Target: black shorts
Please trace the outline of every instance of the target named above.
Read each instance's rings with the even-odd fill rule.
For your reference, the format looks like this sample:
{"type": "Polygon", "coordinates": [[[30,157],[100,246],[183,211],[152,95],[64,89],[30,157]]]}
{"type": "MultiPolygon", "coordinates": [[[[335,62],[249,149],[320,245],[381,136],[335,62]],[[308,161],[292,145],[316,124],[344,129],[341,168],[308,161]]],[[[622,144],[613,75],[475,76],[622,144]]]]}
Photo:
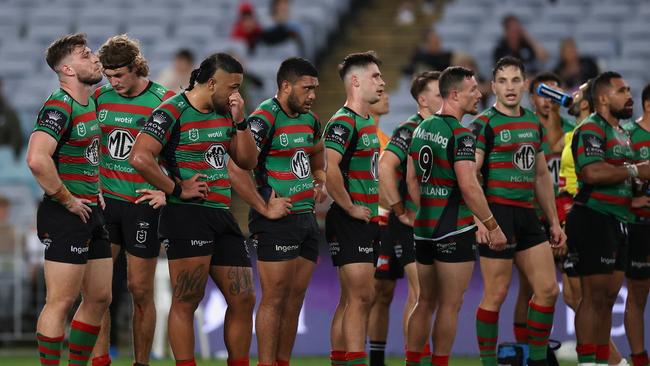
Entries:
{"type": "Polygon", "coordinates": [[[253,243],[257,250],[257,258],[261,261],[284,261],[294,259],[300,256],[315,263],[318,258],[319,245],[322,241],[322,237],[315,215],[310,212],[297,214],[292,214],[276,220],[269,220],[256,211],[251,209],[249,217],[249,229],[253,243]]]}
{"type": "Polygon", "coordinates": [[[646,224],[629,224],[629,246],[626,276],[631,279],[640,280],[650,279],[650,260],[648,260],[650,253],[650,225],[646,224]]]}
{"type": "Polygon", "coordinates": [[[68,211],[65,207],[49,198],[44,198],[37,211],[37,229],[38,237],[45,246],[45,260],[74,264],[85,264],[89,260],[111,258],[111,252],[103,217],[99,206],[91,206],[92,212],[87,223],[83,223],[78,216],[68,211]]]}
{"type": "Polygon", "coordinates": [[[374,263],[375,259],[374,256],[375,246],[379,246],[379,228],[376,222],[367,223],[361,220],[355,219],[351,217],[336,204],[333,203],[326,216],[326,237],[332,258],[333,265],[339,267],[347,264],[358,263],[374,263]]]}
{"type": "Polygon", "coordinates": [[[508,243],[503,251],[497,251],[490,248],[486,245],[479,245],[479,254],[483,257],[505,259],[513,259],[516,251],[522,251],[543,243],[548,241],[548,236],[541,222],[533,208],[525,208],[516,206],[490,203],[489,206],[494,216],[505,235],[508,243]]]}
{"type": "Polygon", "coordinates": [[[127,253],[140,258],[153,258],[158,257],[160,250],[160,242],[158,238],[158,226],[159,210],[153,208],[148,204],[137,204],[126,201],[105,197],[106,207],[104,211],[104,217],[109,235],[110,243],[124,247],[127,253]]]}
{"type": "Polygon", "coordinates": [[[404,277],[404,267],[409,264],[415,262],[415,243],[413,237],[413,230],[411,226],[404,225],[392,212],[388,219],[388,225],[384,225],[380,226],[380,243],[377,252],[375,278],[382,279],[396,279],[404,277]]]}
{"type": "Polygon", "coordinates": [[[165,246],[169,260],[205,256],[211,256],[211,265],[247,267],[251,267],[250,256],[243,235],[237,223],[229,210],[213,208],[190,204],[168,204],[161,208],[159,223],[159,234],[162,244],[165,246]]]}
{"type": "Polygon", "coordinates": [[[476,228],[470,230],[446,237],[441,239],[429,240],[416,239],[415,244],[415,255],[418,263],[428,265],[432,265],[436,261],[451,263],[456,263],[476,261],[476,228]]]}
{"type": "Polygon", "coordinates": [[[575,204],[567,217],[566,230],[569,253],[574,257],[576,272],[579,276],[598,274],[610,274],[616,271],[623,271],[626,265],[628,236],[627,231],[627,224],[618,220],[613,216],[601,213],[581,205],[575,204]]]}

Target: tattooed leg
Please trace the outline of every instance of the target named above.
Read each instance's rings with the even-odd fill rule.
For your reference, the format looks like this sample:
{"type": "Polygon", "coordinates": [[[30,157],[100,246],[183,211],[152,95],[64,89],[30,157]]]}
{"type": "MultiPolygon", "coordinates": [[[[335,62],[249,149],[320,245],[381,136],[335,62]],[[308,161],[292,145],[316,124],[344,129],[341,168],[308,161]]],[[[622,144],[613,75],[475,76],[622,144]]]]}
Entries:
{"type": "Polygon", "coordinates": [[[228,305],[224,322],[224,339],[228,354],[230,359],[248,358],[252,335],[252,326],[253,320],[252,316],[255,304],[254,284],[252,278],[252,269],[248,267],[213,266],[210,269],[210,276],[219,288],[223,295],[228,305]]]}
{"type": "Polygon", "coordinates": [[[176,360],[188,360],[194,358],[194,313],[203,297],[209,271],[210,256],[197,257],[169,260],[169,268],[173,295],[168,320],[168,334],[171,347],[176,360]]]}

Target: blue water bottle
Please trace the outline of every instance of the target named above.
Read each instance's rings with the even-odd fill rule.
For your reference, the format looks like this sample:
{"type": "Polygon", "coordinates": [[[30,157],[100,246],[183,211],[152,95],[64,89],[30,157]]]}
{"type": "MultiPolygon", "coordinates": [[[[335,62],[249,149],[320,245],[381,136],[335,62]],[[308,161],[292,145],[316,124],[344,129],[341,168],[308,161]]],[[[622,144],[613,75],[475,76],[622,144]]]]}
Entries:
{"type": "Polygon", "coordinates": [[[561,91],[554,89],[543,83],[540,83],[536,89],[536,93],[540,96],[545,97],[550,99],[554,102],[564,107],[569,107],[573,102],[572,96],[565,93],[561,91]]]}

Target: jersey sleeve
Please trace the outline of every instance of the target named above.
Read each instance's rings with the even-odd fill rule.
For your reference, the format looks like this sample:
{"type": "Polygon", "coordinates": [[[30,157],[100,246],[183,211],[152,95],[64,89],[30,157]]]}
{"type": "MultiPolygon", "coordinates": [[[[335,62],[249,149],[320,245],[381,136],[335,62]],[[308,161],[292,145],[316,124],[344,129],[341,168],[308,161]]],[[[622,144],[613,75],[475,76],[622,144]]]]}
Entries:
{"type": "Polygon", "coordinates": [[[461,161],[475,161],[476,141],[471,131],[465,128],[456,128],[453,133],[454,143],[454,150],[453,154],[454,158],[454,162],[461,161]]]}
{"type": "Polygon", "coordinates": [[[273,122],[271,117],[272,115],[267,111],[263,109],[257,109],[248,117],[247,121],[256,144],[258,151],[261,151],[267,142],[272,125],[273,122]]]}
{"type": "Polygon", "coordinates": [[[331,120],[326,127],[324,133],[324,143],[326,148],[332,149],[344,155],[346,150],[348,149],[354,133],[355,123],[351,117],[345,116],[339,116],[331,120]]]}
{"type": "Polygon", "coordinates": [[[586,166],[592,163],[603,161],[605,160],[605,149],[606,145],[605,132],[598,126],[592,123],[586,123],[579,127],[574,135],[572,146],[574,150],[575,162],[576,170],[579,171],[586,166]]]}
{"type": "Polygon", "coordinates": [[[314,133],[313,137],[314,139],[314,144],[316,144],[321,141],[322,135],[322,127],[320,121],[316,115],[314,113],[314,127],[313,125],[314,133]]]}
{"type": "Polygon", "coordinates": [[[47,101],[39,113],[34,131],[41,131],[46,133],[53,137],[57,142],[60,141],[63,136],[70,125],[71,119],[72,108],[70,104],[62,99],[56,98],[52,98],[47,101]]]}
{"type": "Polygon", "coordinates": [[[539,149],[537,153],[541,152],[545,154],[545,155],[549,155],[551,153],[551,149],[548,140],[548,136],[546,128],[540,123],[539,134],[540,132],[540,145],[539,149]]]}
{"type": "Polygon", "coordinates": [[[409,127],[405,125],[401,125],[396,128],[393,133],[388,143],[385,148],[386,151],[390,151],[396,155],[399,158],[400,162],[404,162],[408,155],[411,142],[413,134],[409,127]]]}
{"type": "Polygon", "coordinates": [[[177,121],[169,112],[162,108],[157,108],[152,114],[145,123],[141,130],[141,132],[149,135],[153,137],[164,146],[168,142],[171,131],[174,125],[177,121]]]}
{"type": "Polygon", "coordinates": [[[470,125],[470,128],[475,138],[475,149],[486,150],[486,133],[485,135],[487,125],[486,121],[479,117],[474,120],[470,125]]]}

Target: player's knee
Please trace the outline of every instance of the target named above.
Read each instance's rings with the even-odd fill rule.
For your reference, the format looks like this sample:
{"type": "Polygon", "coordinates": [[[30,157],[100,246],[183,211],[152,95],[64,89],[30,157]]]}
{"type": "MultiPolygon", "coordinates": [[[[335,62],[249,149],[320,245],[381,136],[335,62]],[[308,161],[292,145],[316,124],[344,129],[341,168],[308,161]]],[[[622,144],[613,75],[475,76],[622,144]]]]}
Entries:
{"type": "Polygon", "coordinates": [[[552,283],[545,284],[538,293],[535,294],[535,297],[541,299],[548,304],[554,303],[559,295],[560,290],[558,284],[555,282],[550,282],[552,283]]]}
{"type": "Polygon", "coordinates": [[[228,303],[228,306],[231,307],[235,311],[247,313],[252,313],[254,309],[256,301],[256,297],[255,292],[249,292],[243,293],[239,295],[233,300],[228,303]]]}
{"type": "Polygon", "coordinates": [[[366,289],[361,290],[350,296],[349,303],[353,303],[354,302],[365,308],[370,308],[374,301],[375,293],[374,289],[370,286],[366,289]]]}
{"type": "Polygon", "coordinates": [[[440,312],[453,313],[458,313],[460,310],[463,303],[463,297],[461,296],[453,298],[449,296],[441,298],[438,311],[440,312]]]}
{"type": "Polygon", "coordinates": [[[46,302],[46,307],[47,305],[48,310],[58,313],[67,314],[74,304],[77,298],[76,296],[57,296],[55,297],[49,297],[46,302]]]}
{"type": "Polygon", "coordinates": [[[154,291],[152,286],[148,286],[134,281],[129,281],[127,285],[128,289],[131,294],[133,298],[133,302],[137,305],[144,306],[153,303],[154,299],[154,291]]]}
{"type": "Polygon", "coordinates": [[[500,306],[505,300],[507,296],[508,292],[508,286],[494,286],[485,292],[485,299],[492,304],[500,306]]]}
{"type": "Polygon", "coordinates": [[[428,296],[424,295],[421,294],[417,299],[416,308],[419,308],[425,310],[430,313],[436,312],[435,311],[437,307],[437,303],[436,299],[432,296],[428,296]]]}
{"type": "Polygon", "coordinates": [[[99,308],[107,309],[110,304],[112,300],[112,295],[110,289],[109,290],[93,292],[92,294],[85,294],[83,298],[83,302],[85,302],[94,307],[99,308]]]}
{"type": "Polygon", "coordinates": [[[562,292],[563,300],[571,309],[575,310],[577,307],[578,303],[580,299],[579,294],[575,294],[574,292],[565,290],[562,292]]]}
{"type": "Polygon", "coordinates": [[[387,306],[391,304],[393,297],[393,293],[392,289],[390,289],[381,287],[380,286],[375,293],[375,302],[382,305],[387,306]]]}

